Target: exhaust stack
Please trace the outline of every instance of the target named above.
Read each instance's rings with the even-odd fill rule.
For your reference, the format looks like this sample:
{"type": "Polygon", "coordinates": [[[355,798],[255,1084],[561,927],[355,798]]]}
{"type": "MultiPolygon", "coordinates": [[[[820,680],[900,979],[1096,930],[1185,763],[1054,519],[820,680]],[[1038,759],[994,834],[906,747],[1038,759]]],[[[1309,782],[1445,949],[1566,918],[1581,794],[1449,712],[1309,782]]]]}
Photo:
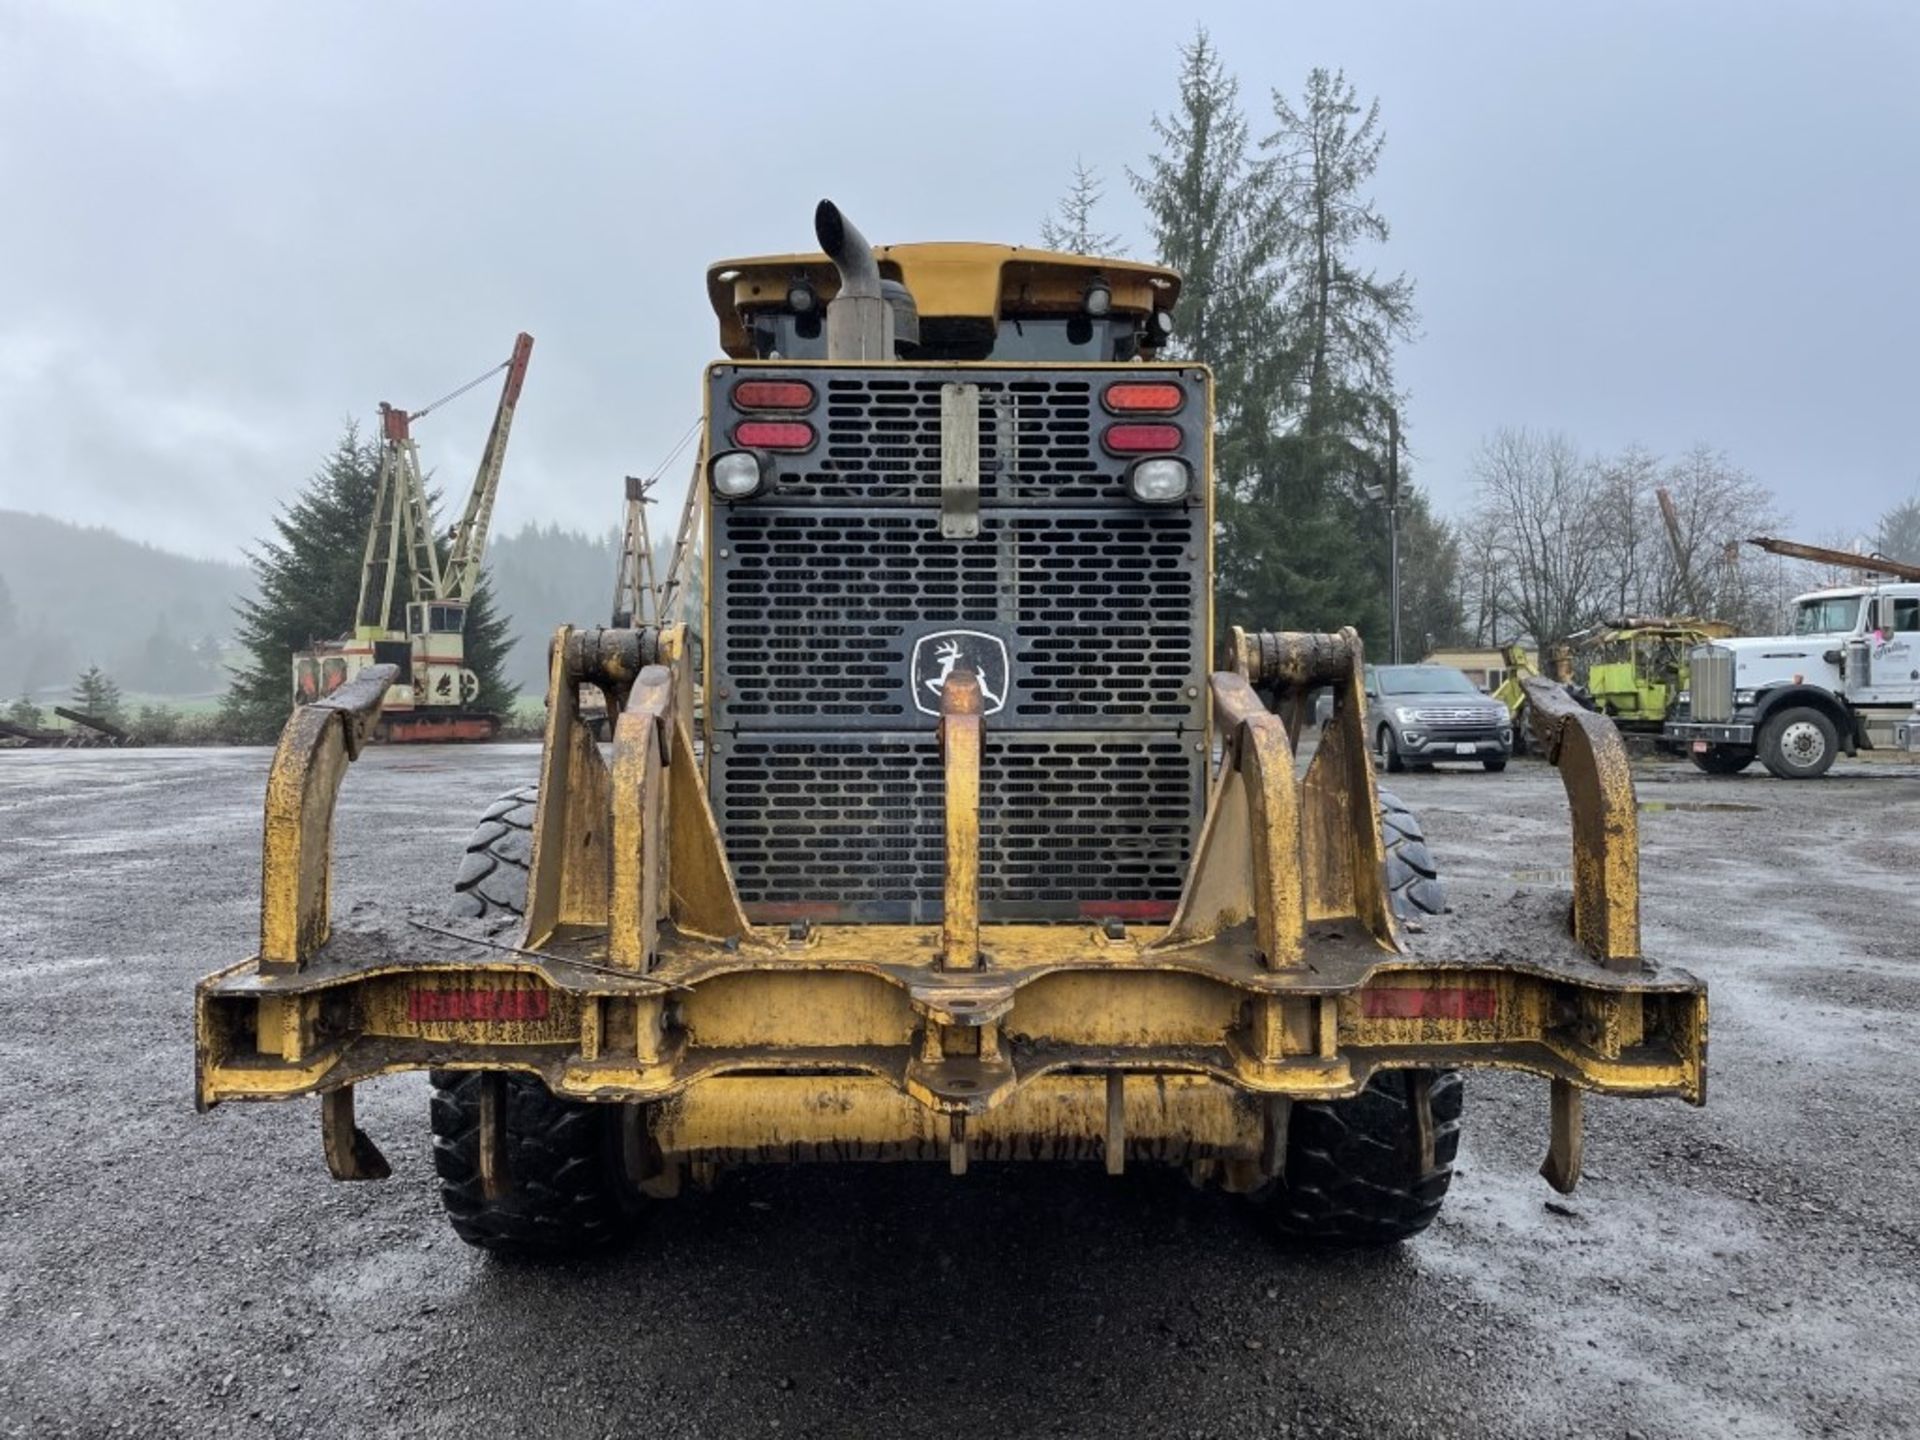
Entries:
{"type": "Polygon", "coordinates": [[[874,251],[865,238],[830,200],[822,200],[816,208],[815,225],[817,240],[840,274],[840,291],[827,307],[826,328],[829,360],[891,361],[894,357],[894,317],[884,289],[874,251]]]}

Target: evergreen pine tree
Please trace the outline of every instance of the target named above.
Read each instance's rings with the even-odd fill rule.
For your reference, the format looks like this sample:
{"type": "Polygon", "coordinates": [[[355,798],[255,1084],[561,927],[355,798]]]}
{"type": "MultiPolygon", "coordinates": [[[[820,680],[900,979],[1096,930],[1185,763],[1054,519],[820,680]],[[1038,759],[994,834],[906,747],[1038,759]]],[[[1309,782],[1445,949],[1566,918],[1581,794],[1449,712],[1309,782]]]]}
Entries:
{"type": "MultiPolygon", "coordinates": [[[[377,494],[380,447],[350,422],[335,448],[297,500],[274,520],[275,533],[249,555],[259,594],[239,607],[238,641],[249,658],[234,674],[222,708],[222,727],[236,739],[267,743],[277,735],[292,707],[292,654],[350,631],[356,613],[367,538],[377,494]]],[[[514,689],[503,678],[508,622],[492,616],[489,589],[483,577],[469,614],[465,646],[466,664],[481,678],[479,708],[503,714],[512,707],[514,689]]],[[[405,589],[397,584],[389,624],[400,618],[405,589]]]]}
{"type": "Polygon", "coordinates": [[[1105,184],[1097,170],[1076,157],[1073,179],[1067,192],[1058,203],[1053,214],[1043,219],[1040,226],[1041,243],[1049,249],[1079,255],[1118,257],[1125,253],[1117,235],[1097,229],[1093,213],[1105,195],[1105,184]]]}
{"type": "Polygon", "coordinates": [[[31,729],[41,729],[45,722],[45,715],[42,709],[24,692],[19,698],[10,705],[6,713],[6,719],[12,724],[31,729]]]}
{"type": "Polygon", "coordinates": [[[1169,358],[1190,359],[1211,366],[1215,377],[1215,469],[1224,490],[1248,483],[1286,383],[1273,344],[1277,238],[1269,197],[1272,167],[1254,152],[1235,80],[1226,70],[1204,27],[1181,52],[1178,102],[1172,113],[1151,121],[1160,146],[1143,171],[1127,173],[1144,207],[1157,261],[1181,272],[1183,280],[1169,358]]]}
{"type": "MultiPolygon", "coordinates": [[[[1229,497],[1222,587],[1231,605],[1302,628],[1321,629],[1355,623],[1383,657],[1388,631],[1388,542],[1385,513],[1365,492],[1386,480],[1388,416],[1400,404],[1393,388],[1393,346],[1412,332],[1412,285],[1403,277],[1383,279],[1360,263],[1359,247],[1386,241],[1388,225],[1366,193],[1384,143],[1377,102],[1362,110],[1345,75],[1316,68],[1298,105],[1276,91],[1272,100],[1279,129],[1260,144],[1279,255],[1287,281],[1278,301],[1271,340],[1285,375],[1285,425],[1274,431],[1258,457],[1258,479],[1229,497]]],[[[1402,456],[1402,586],[1417,556],[1444,563],[1448,552],[1406,473],[1402,456]],[[1420,527],[1419,547],[1406,544],[1415,523],[1420,527]]],[[[1417,649],[1427,630],[1451,630],[1436,581],[1419,585],[1422,625],[1412,626],[1403,596],[1403,632],[1417,649]]]]}
{"type": "Polygon", "coordinates": [[[76,679],[71,697],[73,708],[94,718],[117,724],[123,719],[122,693],[119,686],[97,665],[90,665],[76,679]]]}

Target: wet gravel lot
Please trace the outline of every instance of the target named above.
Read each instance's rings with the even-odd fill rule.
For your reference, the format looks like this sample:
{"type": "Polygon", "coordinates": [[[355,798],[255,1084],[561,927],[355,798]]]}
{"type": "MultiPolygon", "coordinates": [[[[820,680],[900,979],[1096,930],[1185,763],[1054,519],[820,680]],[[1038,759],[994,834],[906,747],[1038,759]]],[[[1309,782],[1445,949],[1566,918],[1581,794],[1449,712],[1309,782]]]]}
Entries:
{"type": "MultiPolygon", "coordinates": [[[[660,1211],[634,1248],[592,1263],[532,1269],[491,1261],[451,1237],[433,1192],[423,1077],[363,1086],[360,1118],[395,1164],[390,1182],[342,1187],[326,1178],[313,1103],[191,1110],[191,982],[253,948],[265,751],[0,752],[0,1095],[0,1435],[831,1436],[969,1433],[1063,1436],[1887,1436],[1920,1433],[1920,1105],[1920,770],[1844,760],[1824,782],[1708,778],[1665,762],[1641,766],[1647,950],[1703,974],[1714,998],[1709,1103],[1589,1101],[1588,1178],[1564,1204],[1534,1174],[1545,1144],[1545,1082],[1473,1075],[1458,1180],[1436,1228],[1392,1254],[1302,1254],[1277,1247],[1237,1204],[1167,1175],[1083,1167],[825,1167],[741,1172],[660,1211]]],[[[336,899],[414,903],[446,888],[471,820],[491,797],[533,776],[532,746],[371,751],[342,799],[336,899]]],[[[1517,888],[1560,884],[1568,843],[1558,778],[1536,764],[1498,775],[1456,769],[1396,779],[1424,817],[1445,873],[1517,888]]]]}

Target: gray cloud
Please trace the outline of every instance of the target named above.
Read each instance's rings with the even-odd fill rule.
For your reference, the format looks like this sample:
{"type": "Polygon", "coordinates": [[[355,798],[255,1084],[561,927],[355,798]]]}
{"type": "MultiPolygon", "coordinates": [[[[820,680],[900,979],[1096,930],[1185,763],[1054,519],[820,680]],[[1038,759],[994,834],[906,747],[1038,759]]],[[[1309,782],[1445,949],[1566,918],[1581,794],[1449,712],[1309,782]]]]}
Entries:
{"type": "MultiPolygon", "coordinates": [[[[1079,154],[1110,178],[1107,223],[1145,251],[1121,171],[1142,157],[1196,14],[1136,3],[814,13],[768,4],[703,7],[14,3],[0,18],[0,504],[102,522],[194,553],[221,554],[257,535],[330,447],[344,415],[427,401],[501,358],[520,327],[539,337],[499,516],[602,527],[616,519],[620,475],[657,461],[698,409],[698,368],[715,350],[700,277],[712,258],[805,246],[812,200],[832,193],[879,239],[1030,239],[1079,154]]],[[[1777,490],[1804,530],[1858,527],[1920,481],[1907,423],[1920,295],[1910,256],[1920,210],[1920,19],[1906,6],[1207,6],[1204,17],[1255,108],[1317,63],[1339,66],[1383,101],[1390,139],[1377,191],[1396,231],[1380,262],[1417,278],[1424,333],[1400,363],[1421,475],[1447,506],[1468,499],[1466,471],[1480,436],[1501,423],[1561,427],[1588,446],[1719,444],[1777,490]]],[[[488,407],[478,397],[423,424],[423,449],[443,478],[475,464],[488,407]]]]}

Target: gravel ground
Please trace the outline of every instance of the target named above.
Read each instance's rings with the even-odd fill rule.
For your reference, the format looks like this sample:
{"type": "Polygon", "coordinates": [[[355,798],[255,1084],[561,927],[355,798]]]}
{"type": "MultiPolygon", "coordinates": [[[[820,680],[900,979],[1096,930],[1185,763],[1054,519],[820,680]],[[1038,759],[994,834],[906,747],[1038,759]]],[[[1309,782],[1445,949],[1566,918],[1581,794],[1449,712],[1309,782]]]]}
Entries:
{"type": "MultiPolygon", "coordinates": [[[[1490,1073],[1471,1077],[1459,1179],[1436,1228],[1396,1253],[1315,1255],[1282,1250],[1233,1202],[1150,1172],[1111,1181],[1095,1167],[822,1167],[730,1173],[713,1192],[664,1207],[632,1250],[589,1264],[529,1269],[491,1261],[451,1237],[433,1190],[421,1076],[362,1087],[360,1115],[396,1167],[388,1183],[341,1187],[325,1176],[313,1104],[192,1112],[191,982],[252,949],[265,751],[0,753],[0,972],[12,989],[0,1040],[0,1435],[837,1436],[975,1432],[1075,1436],[1887,1436],[1920,1433],[1920,1190],[1915,1092],[1919,1071],[1920,771],[1845,761],[1823,782],[1707,778],[1668,763],[1641,767],[1648,949],[1709,979],[1715,1004],[1709,1103],[1590,1101],[1587,1180],[1563,1206],[1534,1174],[1546,1139],[1545,1083],[1490,1073]]],[[[370,751],[344,791],[336,897],[408,903],[446,888],[471,819],[492,796],[532,776],[531,747],[370,751]]],[[[1406,777],[1396,788],[1422,813],[1447,873],[1521,887],[1562,884],[1568,844],[1557,778],[1535,764],[1497,776],[1454,770],[1406,777]]]]}

